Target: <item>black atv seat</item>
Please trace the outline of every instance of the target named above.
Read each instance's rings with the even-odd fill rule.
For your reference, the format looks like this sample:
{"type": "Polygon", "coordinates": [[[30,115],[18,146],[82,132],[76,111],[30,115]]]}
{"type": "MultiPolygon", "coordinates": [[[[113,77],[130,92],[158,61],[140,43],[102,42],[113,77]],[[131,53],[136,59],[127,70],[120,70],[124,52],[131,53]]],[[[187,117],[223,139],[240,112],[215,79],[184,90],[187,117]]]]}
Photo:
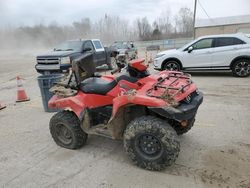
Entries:
{"type": "Polygon", "coordinates": [[[111,81],[107,81],[101,78],[97,77],[93,77],[86,79],[85,80],[81,82],[80,86],[80,90],[84,92],[85,93],[95,94],[104,95],[114,88],[120,80],[125,80],[132,83],[135,83],[138,79],[131,77],[130,77],[126,75],[122,75],[118,77],[115,80],[111,81]]]}

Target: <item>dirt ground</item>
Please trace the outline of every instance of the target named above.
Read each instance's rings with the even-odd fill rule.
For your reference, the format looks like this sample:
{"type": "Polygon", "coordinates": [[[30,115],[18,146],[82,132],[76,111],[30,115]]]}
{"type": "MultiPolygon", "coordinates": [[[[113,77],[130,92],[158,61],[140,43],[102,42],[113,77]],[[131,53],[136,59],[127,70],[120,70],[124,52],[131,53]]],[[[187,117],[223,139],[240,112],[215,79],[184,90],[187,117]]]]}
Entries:
{"type": "Polygon", "coordinates": [[[48,124],[53,113],[47,113],[43,111],[40,92],[36,80],[37,74],[34,69],[35,56],[23,55],[13,58],[0,56],[0,102],[7,104],[7,108],[0,111],[0,187],[99,187],[103,188],[112,187],[145,187],[219,187],[237,187],[250,188],[250,182],[250,98],[250,78],[233,78],[230,73],[197,73],[192,75],[200,90],[204,92],[204,101],[198,112],[195,124],[191,131],[181,137],[181,152],[174,165],[161,172],[147,171],[134,166],[124,152],[122,142],[96,136],[90,136],[85,147],[74,151],[61,148],[54,143],[49,133],[48,124]],[[32,101],[22,103],[15,103],[16,91],[16,75],[23,77],[26,91],[32,101]]]}

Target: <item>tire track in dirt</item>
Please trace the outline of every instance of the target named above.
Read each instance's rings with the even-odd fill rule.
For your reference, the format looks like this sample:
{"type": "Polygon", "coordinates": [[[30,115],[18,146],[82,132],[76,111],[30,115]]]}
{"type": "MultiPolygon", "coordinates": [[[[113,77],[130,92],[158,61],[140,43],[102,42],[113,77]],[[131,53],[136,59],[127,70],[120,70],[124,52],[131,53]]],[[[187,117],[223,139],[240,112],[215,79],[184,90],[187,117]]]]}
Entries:
{"type": "Polygon", "coordinates": [[[250,188],[250,144],[244,143],[236,143],[235,145],[229,146],[220,147],[217,149],[210,150],[201,156],[203,167],[198,169],[178,164],[175,165],[166,170],[165,173],[173,175],[180,176],[189,177],[202,182],[209,187],[235,187],[250,188]]]}

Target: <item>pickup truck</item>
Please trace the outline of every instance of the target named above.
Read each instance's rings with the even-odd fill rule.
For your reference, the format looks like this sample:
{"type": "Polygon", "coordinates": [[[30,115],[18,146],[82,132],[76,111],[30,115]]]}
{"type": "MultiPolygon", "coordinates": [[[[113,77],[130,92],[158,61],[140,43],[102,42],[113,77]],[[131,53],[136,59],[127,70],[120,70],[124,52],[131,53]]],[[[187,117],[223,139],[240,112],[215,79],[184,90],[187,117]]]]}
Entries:
{"type": "Polygon", "coordinates": [[[95,39],[87,40],[77,39],[79,40],[71,40],[64,42],[56,47],[55,47],[53,51],[47,53],[42,55],[39,55],[36,57],[37,63],[35,67],[38,73],[44,74],[48,74],[60,72],[62,73],[67,72],[71,66],[72,61],[77,58],[84,53],[88,51],[88,52],[92,52],[94,56],[94,62],[96,66],[101,66],[105,64],[111,69],[115,68],[115,62],[111,61],[111,52],[108,48],[104,48],[100,40],[99,39],[95,39]]]}
{"type": "Polygon", "coordinates": [[[138,58],[137,57],[137,49],[132,41],[117,41],[113,43],[110,47],[113,51],[115,51],[119,52],[118,59],[120,61],[130,60],[138,58]]]}

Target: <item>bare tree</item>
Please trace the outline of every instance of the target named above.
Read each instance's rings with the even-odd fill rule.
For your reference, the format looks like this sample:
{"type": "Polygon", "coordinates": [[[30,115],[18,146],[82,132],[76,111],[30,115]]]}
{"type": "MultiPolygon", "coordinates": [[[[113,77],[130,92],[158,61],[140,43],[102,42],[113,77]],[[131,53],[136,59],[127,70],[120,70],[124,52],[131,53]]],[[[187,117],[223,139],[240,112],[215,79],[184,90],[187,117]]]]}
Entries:
{"type": "Polygon", "coordinates": [[[109,43],[114,41],[115,40],[127,40],[130,38],[132,31],[130,31],[129,23],[127,20],[123,19],[122,19],[118,16],[111,16],[106,14],[104,18],[102,18],[95,23],[94,26],[93,33],[105,42],[109,43]]]}
{"type": "Polygon", "coordinates": [[[184,7],[179,10],[177,15],[171,17],[171,10],[167,8],[167,9],[160,13],[159,17],[155,19],[152,24],[148,21],[147,17],[137,18],[131,26],[129,21],[118,16],[110,15],[106,15],[93,23],[88,17],[74,22],[70,25],[60,25],[55,22],[53,22],[48,25],[43,23],[32,26],[11,27],[11,26],[0,27],[0,47],[1,49],[14,47],[19,49],[22,48],[31,48],[50,47],[55,45],[68,39],[83,38],[100,38],[105,44],[109,44],[117,40],[149,40],[192,36],[193,24],[193,12],[188,8],[184,7]]]}
{"type": "Polygon", "coordinates": [[[175,18],[175,25],[176,31],[185,35],[186,36],[192,36],[193,26],[193,12],[188,8],[186,7],[182,7],[184,8],[181,8],[175,18]]]}
{"type": "Polygon", "coordinates": [[[161,12],[160,17],[159,16],[156,20],[157,24],[158,22],[159,30],[166,35],[170,35],[173,31],[173,28],[171,15],[171,11],[168,7],[167,9],[161,12]]]}
{"type": "Polygon", "coordinates": [[[159,30],[159,26],[157,22],[156,21],[153,23],[153,27],[154,29],[153,30],[151,39],[155,39],[159,40],[161,37],[162,33],[160,29],[159,30]]]}
{"type": "Polygon", "coordinates": [[[149,23],[147,18],[145,17],[141,18],[143,19],[138,18],[136,21],[137,28],[138,34],[140,39],[144,40],[150,38],[151,34],[151,29],[152,31],[151,25],[149,23]]]}
{"type": "Polygon", "coordinates": [[[73,25],[75,29],[77,35],[80,36],[88,36],[90,34],[91,30],[91,22],[89,18],[85,18],[83,19],[79,22],[73,22],[73,25]]]}

